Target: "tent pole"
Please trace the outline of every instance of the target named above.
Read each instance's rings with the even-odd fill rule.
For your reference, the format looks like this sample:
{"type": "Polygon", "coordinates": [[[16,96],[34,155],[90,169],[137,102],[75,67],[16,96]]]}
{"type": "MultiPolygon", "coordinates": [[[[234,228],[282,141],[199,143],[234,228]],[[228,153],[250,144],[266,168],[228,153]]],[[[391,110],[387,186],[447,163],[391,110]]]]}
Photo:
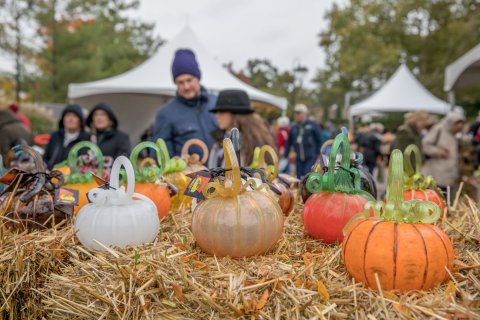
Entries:
{"type": "Polygon", "coordinates": [[[450,110],[451,112],[454,108],[456,103],[455,100],[455,92],[453,90],[449,90],[451,91],[448,91],[448,101],[450,106],[450,110]]]}

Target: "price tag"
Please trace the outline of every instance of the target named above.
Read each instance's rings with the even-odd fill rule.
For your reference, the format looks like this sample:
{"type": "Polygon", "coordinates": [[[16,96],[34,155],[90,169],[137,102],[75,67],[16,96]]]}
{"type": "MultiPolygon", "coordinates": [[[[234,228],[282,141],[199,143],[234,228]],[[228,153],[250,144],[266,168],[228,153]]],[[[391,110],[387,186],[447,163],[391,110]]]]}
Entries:
{"type": "Polygon", "coordinates": [[[191,181],[187,187],[184,193],[184,195],[199,199],[200,200],[204,200],[205,198],[203,194],[203,190],[212,179],[210,172],[204,171],[198,171],[200,172],[196,172],[191,181]]]}
{"type": "Polygon", "coordinates": [[[78,190],[70,189],[65,187],[61,187],[55,190],[54,199],[54,204],[57,205],[75,206],[78,205],[79,196],[79,192],[78,190]]]}

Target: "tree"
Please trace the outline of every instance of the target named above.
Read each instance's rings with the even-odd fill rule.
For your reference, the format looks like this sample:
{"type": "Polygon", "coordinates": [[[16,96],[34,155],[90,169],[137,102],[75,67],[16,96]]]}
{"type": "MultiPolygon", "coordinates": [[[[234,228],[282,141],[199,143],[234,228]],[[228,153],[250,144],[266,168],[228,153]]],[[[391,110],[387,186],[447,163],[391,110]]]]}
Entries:
{"type": "Polygon", "coordinates": [[[421,82],[438,97],[445,98],[445,94],[442,89],[445,67],[480,41],[480,9],[478,1],[469,0],[387,0],[352,0],[344,6],[335,5],[326,15],[329,25],[326,31],[320,33],[320,46],[324,48],[327,55],[326,68],[317,74],[316,80],[319,85],[319,98],[322,105],[343,104],[345,93],[353,93],[359,100],[381,86],[402,62],[406,63],[418,77],[421,82]]]}
{"type": "Polygon", "coordinates": [[[67,84],[74,82],[85,82],[109,77],[126,71],[147,59],[158,47],[163,42],[152,34],[154,25],[140,22],[130,18],[124,13],[138,7],[140,1],[116,0],[43,0],[35,17],[38,22],[38,34],[42,40],[42,44],[35,61],[40,71],[39,76],[33,76],[31,89],[34,100],[64,102],[67,95],[67,84]]]}
{"type": "Polygon", "coordinates": [[[24,31],[28,26],[28,22],[31,18],[33,9],[35,5],[33,0],[0,0],[0,6],[3,10],[0,10],[0,20],[2,20],[2,24],[0,24],[0,50],[15,58],[16,71],[15,72],[15,97],[17,102],[20,101],[20,94],[22,90],[23,72],[25,61],[31,53],[32,48],[26,40],[27,36],[24,31]]]}
{"type": "Polygon", "coordinates": [[[236,76],[241,80],[258,89],[272,94],[285,97],[288,102],[287,114],[291,116],[293,112],[293,107],[298,103],[304,103],[311,105],[312,100],[310,90],[306,89],[303,82],[303,77],[309,71],[306,67],[298,63],[290,70],[281,71],[276,67],[267,59],[251,59],[247,61],[246,66],[238,72],[233,71],[231,65],[227,66],[231,73],[236,76]]]}

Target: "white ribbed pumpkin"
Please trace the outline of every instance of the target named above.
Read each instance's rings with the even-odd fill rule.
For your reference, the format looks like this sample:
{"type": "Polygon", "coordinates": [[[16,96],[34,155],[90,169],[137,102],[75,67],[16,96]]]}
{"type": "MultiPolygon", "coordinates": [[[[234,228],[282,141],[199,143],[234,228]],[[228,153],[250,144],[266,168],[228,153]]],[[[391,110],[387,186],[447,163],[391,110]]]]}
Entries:
{"type": "Polygon", "coordinates": [[[140,194],[134,193],[135,181],[133,169],[132,165],[128,158],[121,156],[115,160],[112,168],[110,180],[110,186],[116,189],[105,190],[105,189],[96,188],[89,191],[88,196],[91,203],[81,208],[76,218],[75,227],[79,241],[88,248],[101,250],[105,249],[93,240],[95,240],[106,246],[118,247],[123,248],[129,245],[136,245],[154,241],[159,231],[160,224],[155,204],[148,198],[140,194]],[[127,175],[127,192],[123,187],[119,188],[119,176],[121,165],[125,168],[127,175]]]}

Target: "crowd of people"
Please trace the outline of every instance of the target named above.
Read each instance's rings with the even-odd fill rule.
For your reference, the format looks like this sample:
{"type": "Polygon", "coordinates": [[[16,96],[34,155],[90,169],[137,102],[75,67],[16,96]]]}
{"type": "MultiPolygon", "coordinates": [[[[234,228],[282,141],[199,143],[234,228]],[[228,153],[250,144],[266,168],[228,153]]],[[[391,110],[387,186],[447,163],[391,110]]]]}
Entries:
{"type": "MultiPolygon", "coordinates": [[[[204,141],[210,150],[209,168],[223,166],[222,140],[230,136],[231,128],[238,128],[241,134],[240,163],[248,166],[253,160],[255,147],[270,145],[278,152],[282,171],[293,174],[300,178],[306,175],[319,158],[322,145],[339,132],[331,122],[324,126],[311,118],[307,105],[301,104],[294,106],[293,122],[286,115],[278,118],[273,127],[253,109],[248,93],[237,89],[226,89],[213,96],[201,83],[202,74],[194,52],[188,49],[179,49],[175,53],[171,68],[173,81],[177,89],[176,96],[158,110],[150,135],[144,138],[154,141],[160,138],[165,141],[170,156],[180,156],[183,145],[189,140],[195,138],[204,141]]],[[[377,166],[385,164],[391,149],[404,149],[411,144],[418,145],[425,160],[424,172],[435,177],[439,186],[443,188],[455,185],[458,178],[458,165],[459,159],[457,134],[463,131],[472,135],[472,141],[476,147],[477,163],[480,163],[480,114],[475,123],[468,128],[464,116],[459,113],[451,113],[441,120],[423,111],[405,113],[405,122],[393,133],[386,131],[382,124],[375,123],[359,128],[351,141],[353,149],[364,154],[364,164],[372,174],[377,166]]],[[[81,140],[95,143],[106,157],[116,158],[121,155],[129,155],[131,147],[129,136],[120,130],[118,120],[111,106],[101,102],[94,106],[86,117],[81,106],[72,104],[65,107],[58,123],[58,129],[51,134],[44,150],[43,157],[49,169],[66,160],[70,149],[81,140]]],[[[3,156],[15,144],[32,144],[31,125],[15,104],[7,108],[0,108],[0,152],[3,156]]]]}

